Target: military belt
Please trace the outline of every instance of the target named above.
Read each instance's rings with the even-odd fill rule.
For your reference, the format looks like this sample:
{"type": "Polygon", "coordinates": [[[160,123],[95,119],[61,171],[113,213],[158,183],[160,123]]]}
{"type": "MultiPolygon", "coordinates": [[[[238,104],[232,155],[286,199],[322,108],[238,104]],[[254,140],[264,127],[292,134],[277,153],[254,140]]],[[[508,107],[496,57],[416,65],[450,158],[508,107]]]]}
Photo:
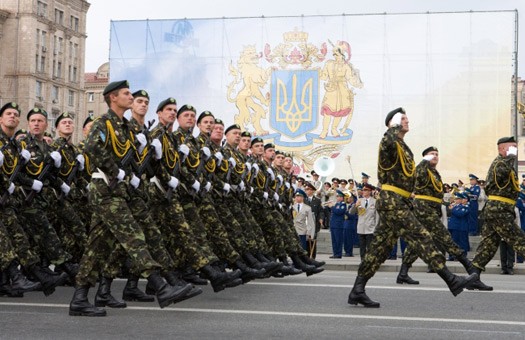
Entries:
{"type": "Polygon", "coordinates": [[[393,192],[398,194],[404,197],[405,198],[409,198],[411,195],[411,193],[405,190],[392,185],[384,184],[381,186],[381,190],[384,190],[393,192]]]}
{"type": "Polygon", "coordinates": [[[436,197],[425,195],[415,195],[415,198],[418,199],[430,201],[435,202],[440,204],[442,203],[442,199],[436,197]]]}
{"type": "Polygon", "coordinates": [[[516,200],[515,200],[508,198],[500,196],[493,195],[489,195],[488,198],[488,200],[498,201],[513,205],[515,205],[516,204],[516,200]]]}

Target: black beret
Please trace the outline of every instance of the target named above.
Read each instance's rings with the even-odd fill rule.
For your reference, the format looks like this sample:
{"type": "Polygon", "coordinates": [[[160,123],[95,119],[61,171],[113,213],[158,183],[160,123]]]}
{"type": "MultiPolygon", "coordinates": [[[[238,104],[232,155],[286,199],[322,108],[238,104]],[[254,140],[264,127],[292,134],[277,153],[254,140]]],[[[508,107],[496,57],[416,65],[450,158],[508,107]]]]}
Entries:
{"type": "Polygon", "coordinates": [[[246,131],[245,131],[241,133],[241,137],[250,137],[250,138],[252,137],[250,132],[246,131]]]}
{"type": "Polygon", "coordinates": [[[254,138],[251,142],[251,146],[253,146],[255,144],[260,143],[264,143],[264,140],[262,138],[258,137],[254,138]]]}
{"type": "Polygon", "coordinates": [[[95,121],[94,120],[93,115],[91,114],[89,114],[87,118],[85,120],[82,126],[84,129],[85,127],[85,126],[91,122],[95,121]]]}
{"type": "Polygon", "coordinates": [[[224,126],[224,122],[220,119],[219,118],[215,118],[215,124],[218,124],[224,126]]]}
{"type": "Polygon", "coordinates": [[[103,94],[104,96],[113,91],[116,90],[124,88],[129,88],[129,82],[126,80],[120,80],[122,81],[117,81],[109,83],[105,88],[103,92],[103,94]]]}
{"type": "Polygon", "coordinates": [[[285,153],[282,151],[278,150],[276,150],[276,155],[283,155],[284,157],[285,153]]]}
{"type": "Polygon", "coordinates": [[[436,147],[432,146],[429,147],[423,150],[422,155],[423,156],[424,156],[428,153],[434,151],[438,152],[438,149],[436,147]]]}
{"type": "Polygon", "coordinates": [[[215,118],[213,114],[210,111],[206,110],[207,111],[203,111],[198,117],[197,120],[197,124],[199,124],[203,118],[210,116],[214,118],[215,118]]]}
{"type": "Polygon", "coordinates": [[[25,134],[23,135],[27,134],[27,130],[23,129],[20,129],[16,131],[14,135],[15,138],[20,135],[23,134],[25,134]]]}
{"type": "Polygon", "coordinates": [[[0,109],[0,117],[3,113],[3,112],[9,108],[11,108],[17,110],[20,115],[20,109],[19,105],[15,102],[10,102],[6,104],[0,109]]]}
{"type": "Polygon", "coordinates": [[[385,126],[386,124],[387,128],[390,122],[390,121],[396,113],[400,112],[404,114],[406,113],[404,109],[401,107],[400,107],[393,110],[387,114],[385,121],[385,126]]]}
{"type": "Polygon", "coordinates": [[[230,131],[233,130],[241,130],[241,129],[240,125],[236,124],[234,124],[230,126],[225,130],[225,134],[226,134],[230,131]]]}
{"type": "Polygon", "coordinates": [[[511,136],[509,137],[503,137],[498,140],[497,145],[504,143],[516,143],[516,141],[514,137],[515,136],[511,136]]]}
{"type": "Polygon", "coordinates": [[[38,108],[34,108],[28,112],[27,116],[27,120],[29,120],[30,116],[34,114],[39,114],[43,115],[46,119],[47,121],[48,116],[47,112],[43,109],[38,108]]]}
{"type": "Polygon", "coordinates": [[[55,123],[55,128],[56,128],[61,120],[67,118],[73,119],[73,117],[70,113],[66,112],[64,112],[56,118],[55,123]]]}
{"type": "Polygon", "coordinates": [[[186,104],[179,109],[177,113],[177,117],[183,112],[187,111],[191,111],[195,113],[196,113],[196,109],[192,105],[186,104]]]}
{"type": "Polygon", "coordinates": [[[268,143],[264,145],[264,150],[271,149],[269,148],[274,148],[275,150],[275,145],[272,143],[268,143]]]}
{"type": "Polygon", "coordinates": [[[148,92],[144,90],[139,90],[133,93],[132,94],[132,95],[134,98],[143,97],[150,99],[148,92]]]}
{"type": "Polygon", "coordinates": [[[156,112],[162,111],[166,105],[172,104],[176,105],[177,103],[175,98],[170,97],[160,102],[158,105],[156,112]]]}

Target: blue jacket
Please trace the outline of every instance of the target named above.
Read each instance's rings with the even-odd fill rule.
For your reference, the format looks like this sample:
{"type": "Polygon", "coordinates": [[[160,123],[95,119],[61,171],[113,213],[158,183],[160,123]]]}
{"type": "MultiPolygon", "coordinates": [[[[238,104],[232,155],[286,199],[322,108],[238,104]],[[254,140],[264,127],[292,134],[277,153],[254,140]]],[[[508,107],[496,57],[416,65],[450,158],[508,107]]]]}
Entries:
{"type": "Polygon", "coordinates": [[[356,228],[358,219],[358,217],[357,213],[350,213],[351,208],[356,205],[354,204],[356,203],[350,203],[352,204],[347,204],[347,210],[345,213],[344,229],[351,228],[356,228]]]}
{"type": "Polygon", "coordinates": [[[524,199],[518,198],[517,200],[516,207],[518,208],[520,217],[520,224],[521,229],[525,231],[525,204],[523,200],[524,199]]]}
{"type": "Polygon", "coordinates": [[[347,210],[347,206],[345,202],[339,202],[332,206],[331,209],[330,228],[333,229],[342,229],[344,226],[344,220],[345,214],[347,210]]]}
{"type": "Polygon", "coordinates": [[[468,224],[469,206],[467,205],[458,204],[452,208],[451,212],[451,216],[449,220],[448,227],[449,230],[456,230],[468,232],[468,224]]]}

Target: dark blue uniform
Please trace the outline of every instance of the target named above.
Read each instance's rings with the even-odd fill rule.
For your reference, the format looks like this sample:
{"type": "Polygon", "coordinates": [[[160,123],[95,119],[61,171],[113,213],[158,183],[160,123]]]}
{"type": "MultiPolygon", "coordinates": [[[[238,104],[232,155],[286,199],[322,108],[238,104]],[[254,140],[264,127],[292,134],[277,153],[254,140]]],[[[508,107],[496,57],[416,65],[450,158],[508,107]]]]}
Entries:
{"type": "Polygon", "coordinates": [[[448,228],[452,236],[452,238],[457,245],[467,253],[470,249],[468,236],[469,230],[469,226],[468,222],[470,210],[469,205],[458,204],[453,207],[451,211],[451,216],[448,223],[448,228]]]}
{"type": "Polygon", "coordinates": [[[333,256],[335,258],[342,258],[343,238],[344,222],[345,214],[347,210],[347,205],[343,202],[338,202],[331,208],[330,229],[332,242],[333,256]]]}
{"type": "Polygon", "coordinates": [[[481,192],[480,186],[476,184],[472,186],[469,190],[470,194],[469,195],[469,212],[468,227],[468,231],[470,235],[479,235],[478,224],[478,210],[479,206],[478,202],[478,198],[481,192]]]}
{"type": "Polygon", "coordinates": [[[351,214],[350,210],[356,203],[347,204],[347,211],[345,212],[345,216],[343,234],[343,241],[345,256],[353,256],[353,247],[357,239],[358,242],[357,229],[357,225],[358,217],[357,213],[351,214]]]}

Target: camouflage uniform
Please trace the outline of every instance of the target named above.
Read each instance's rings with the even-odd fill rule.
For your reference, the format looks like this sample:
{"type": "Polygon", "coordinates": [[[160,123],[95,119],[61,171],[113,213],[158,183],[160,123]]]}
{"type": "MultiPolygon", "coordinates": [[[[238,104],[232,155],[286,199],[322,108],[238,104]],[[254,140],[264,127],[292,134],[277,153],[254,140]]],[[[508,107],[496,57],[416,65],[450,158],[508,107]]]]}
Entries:
{"type": "Polygon", "coordinates": [[[414,189],[416,168],[412,152],[402,139],[398,137],[401,127],[395,126],[388,129],[380,143],[379,152],[378,177],[382,187],[376,206],[381,221],[375,231],[373,240],[370,246],[371,251],[366,255],[359,267],[358,276],[367,279],[371,278],[387,258],[397,239],[402,236],[419,256],[436,271],[443,269],[445,265],[445,259],[435,246],[429,231],[425,229],[417,219],[413,211],[412,203],[409,198],[414,189]]]}
{"type": "MultiPolygon", "coordinates": [[[[130,259],[135,272],[146,278],[162,267],[152,257],[148,249],[145,236],[132,214],[128,205],[131,198],[130,193],[130,185],[127,178],[117,183],[113,190],[109,187],[109,183],[116,178],[122,165],[121,161],[128,152],[136,153],[133,134],[125,118],[121,119],[110,108],[107,113],[94,122],[86,143],[85,151],[90,160],[90,166],[94,170],[92,178],[88,197],[91,205],[96,206],[97,210],[93,213],[91,223],[91,230],[77,277],[77,282],[80,286],[95,285],[102,265],[107,259],[116,244],[120,244],[126,252],[130,259]]],[[[132,173],[129,166],[123,169],[128,176],[132,173]]]]}
{"type": "Polygon", "coordinates": [[[487,175],[485,190],[488,200],[482,212],[482,216],[484,220],[481,237],[481,241],[476,251],[476,254],[472,262],[475,267],[484,270],[486,265],[493,257],[497,250],[501,240],[505,241],[521,256],[525,255],[525,234],[515,222],[515,203],[518,197],[520,189],[519,182],[515,169],[515,164],[518,157],[510,155],[505,157],[498,155],[491,165],[487,175]]]}

